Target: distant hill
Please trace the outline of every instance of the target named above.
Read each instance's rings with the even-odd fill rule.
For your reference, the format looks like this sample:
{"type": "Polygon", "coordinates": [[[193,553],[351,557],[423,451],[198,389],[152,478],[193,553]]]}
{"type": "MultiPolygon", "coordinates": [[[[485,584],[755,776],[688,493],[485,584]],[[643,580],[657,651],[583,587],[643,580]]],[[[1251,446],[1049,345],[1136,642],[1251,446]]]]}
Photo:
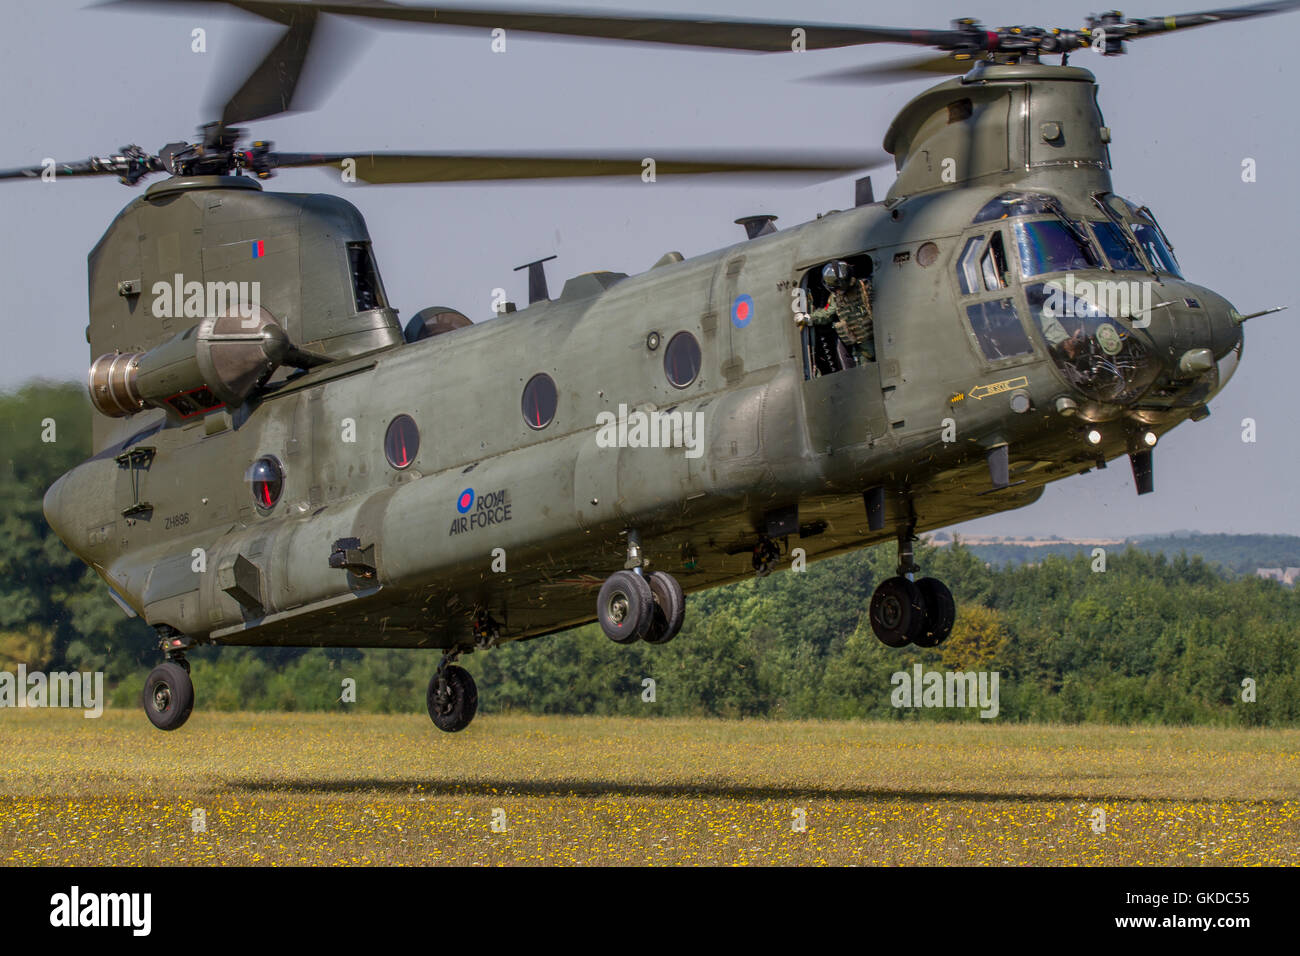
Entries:
{"type": "MultiPolygon", "coordinates": [[[[1111,539],[1101,540],[1039,539],[1006,537],[999,539],[957,535],[962,543],[981,559],[997,566],[1032,564],[1040,562],[1049,555],[1071,556],[1082,553],[1089,555],[1094,547],[1103,546],[1111,555],[1130,546],[1149,553],[1162,553],[1171,558],[1184,554],[1201,557],[1206,563],[1216,566],[1229,576],[1255,575],[1257,568],[1275,568],[1300,567],[1300,536],[1253,534],[1204,534],[1193,532],[1179,532],[1172,535],[1143,535],[1121,540],[1111,539]]],[[[942,545],[951,542],[951,535],[937,535],[933,543],[942,545]]]]}

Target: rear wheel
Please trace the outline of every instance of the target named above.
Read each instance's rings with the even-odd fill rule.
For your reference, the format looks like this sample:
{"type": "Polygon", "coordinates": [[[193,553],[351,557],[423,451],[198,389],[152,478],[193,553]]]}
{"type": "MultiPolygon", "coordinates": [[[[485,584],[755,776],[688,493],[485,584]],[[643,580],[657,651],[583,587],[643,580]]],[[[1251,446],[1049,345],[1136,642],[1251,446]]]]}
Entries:
{"type": "Polygon", "coordinates": [[[914,641],[924,633],[925,619],[925,608],[921,591],[916,584],[902,576],[894,576],[883,581],[876,589],[871,600],[869,616],[873,631],[880,641],[890,647],[898,648],[914,641]]]}
{"type": "Polygon", "coordinates": [[[147,678],[144,690],[143,703],[146,714],[151,723],[159,729],[170,731],[178,728],[186,722],[192,711],[194,703],[194,688],[186,667],[175,661],[167,661],[154,668],[147,678]]]}
{"type": "Polygon", "coordinates": [[[467,727],[475,715],[477,708],[477,690],[475,682],[467,670],[455,665],[446,665],[436,672],[430,682],[427,694],[427,707],[432,720],[439,729],[448,732],[457,732],[467,727]]]}

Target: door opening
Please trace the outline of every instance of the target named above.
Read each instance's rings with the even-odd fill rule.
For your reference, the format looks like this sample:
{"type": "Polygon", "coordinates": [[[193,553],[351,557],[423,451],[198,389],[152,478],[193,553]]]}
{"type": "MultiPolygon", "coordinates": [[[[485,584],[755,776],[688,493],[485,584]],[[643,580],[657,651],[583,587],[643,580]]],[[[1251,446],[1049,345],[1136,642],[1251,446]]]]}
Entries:
{"type": "Polygon", "coordinates": [[[805,379],[812,379],[876,361],[871,280],[873,261],[868,254],[832,260],[809,269],[801,279],[800,285],[804,298],[804,310],[798,317],[803,347],[805,379]]]}

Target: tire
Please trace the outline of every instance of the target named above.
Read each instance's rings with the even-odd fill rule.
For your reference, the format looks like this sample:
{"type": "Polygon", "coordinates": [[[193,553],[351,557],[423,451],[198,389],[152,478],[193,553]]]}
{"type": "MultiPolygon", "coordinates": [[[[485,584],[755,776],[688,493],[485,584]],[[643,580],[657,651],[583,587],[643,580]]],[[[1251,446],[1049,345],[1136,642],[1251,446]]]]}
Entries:
{"type": "Polygon", "coordinates": [[[664,572],[655,571],[649,575],[649,583],[652,593],[654,605],[651,626],[644,639],[648,643],[657,645],[669,642],[678,634],[684,622],[685,608],[685,599],[683,590],[675,578],[664,572]]]}
{"type": "Polygon", "coordinates": [[[883,581],[876,589],[871,600],[869,616],[873,631],[880,641],[890,647],[899,648],[913,642],[923,634],[925,623],[925,609],[920,590],[916,584],[902,576],[894,576],[883,581]]]}
{"type": "Polygon", "coordinates": [[[938,646],[950,635],[955,619],[955,603],[950,591],[939,579],[926,577],[916,582],[925,608],[923,633],[913,641],[917,646],[926,648],[938,646]]]}
{"type": "Polygon", "coordinates": [[[629,644],[646,636],[652,625],[655,605],[650,585],[645,577],[629,570],[624,570],[612,574],[601,587],[597,603],[597,616],[601,627],[607,637],[619,644],[629,644]]]}
{"type": "Polygon", "coordinates": [[[457,732],[468,726],[475,716],[477,708],[477,685],[468,671],[456,665],[449,665],[434,674],[429,684],[426,698],[427,708],[435,726],[445,732],[457,732]]]}
{"type": "Polygon", "coordinates": [[[186,722],[194,707],[194,688],[186,668],[177,662],[167,661],[153,669],[146,680],[143,697],[143,706],[148,719],[156,728],[167,731],[178,729],[186,722]]]}

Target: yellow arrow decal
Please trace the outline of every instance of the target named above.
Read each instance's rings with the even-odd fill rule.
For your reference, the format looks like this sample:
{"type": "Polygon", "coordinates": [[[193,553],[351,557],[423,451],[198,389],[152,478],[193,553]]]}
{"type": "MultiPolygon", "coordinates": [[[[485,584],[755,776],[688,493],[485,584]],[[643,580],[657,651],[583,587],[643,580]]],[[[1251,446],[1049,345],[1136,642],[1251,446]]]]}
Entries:
{"type": "Polygon", "coordinates": [[[1028,376],[1019,376],[1014,378],[991,384],[973,386],[967,394],[972,398],[978,400],[1015,389],[1028,386],[1028,376]]]}

